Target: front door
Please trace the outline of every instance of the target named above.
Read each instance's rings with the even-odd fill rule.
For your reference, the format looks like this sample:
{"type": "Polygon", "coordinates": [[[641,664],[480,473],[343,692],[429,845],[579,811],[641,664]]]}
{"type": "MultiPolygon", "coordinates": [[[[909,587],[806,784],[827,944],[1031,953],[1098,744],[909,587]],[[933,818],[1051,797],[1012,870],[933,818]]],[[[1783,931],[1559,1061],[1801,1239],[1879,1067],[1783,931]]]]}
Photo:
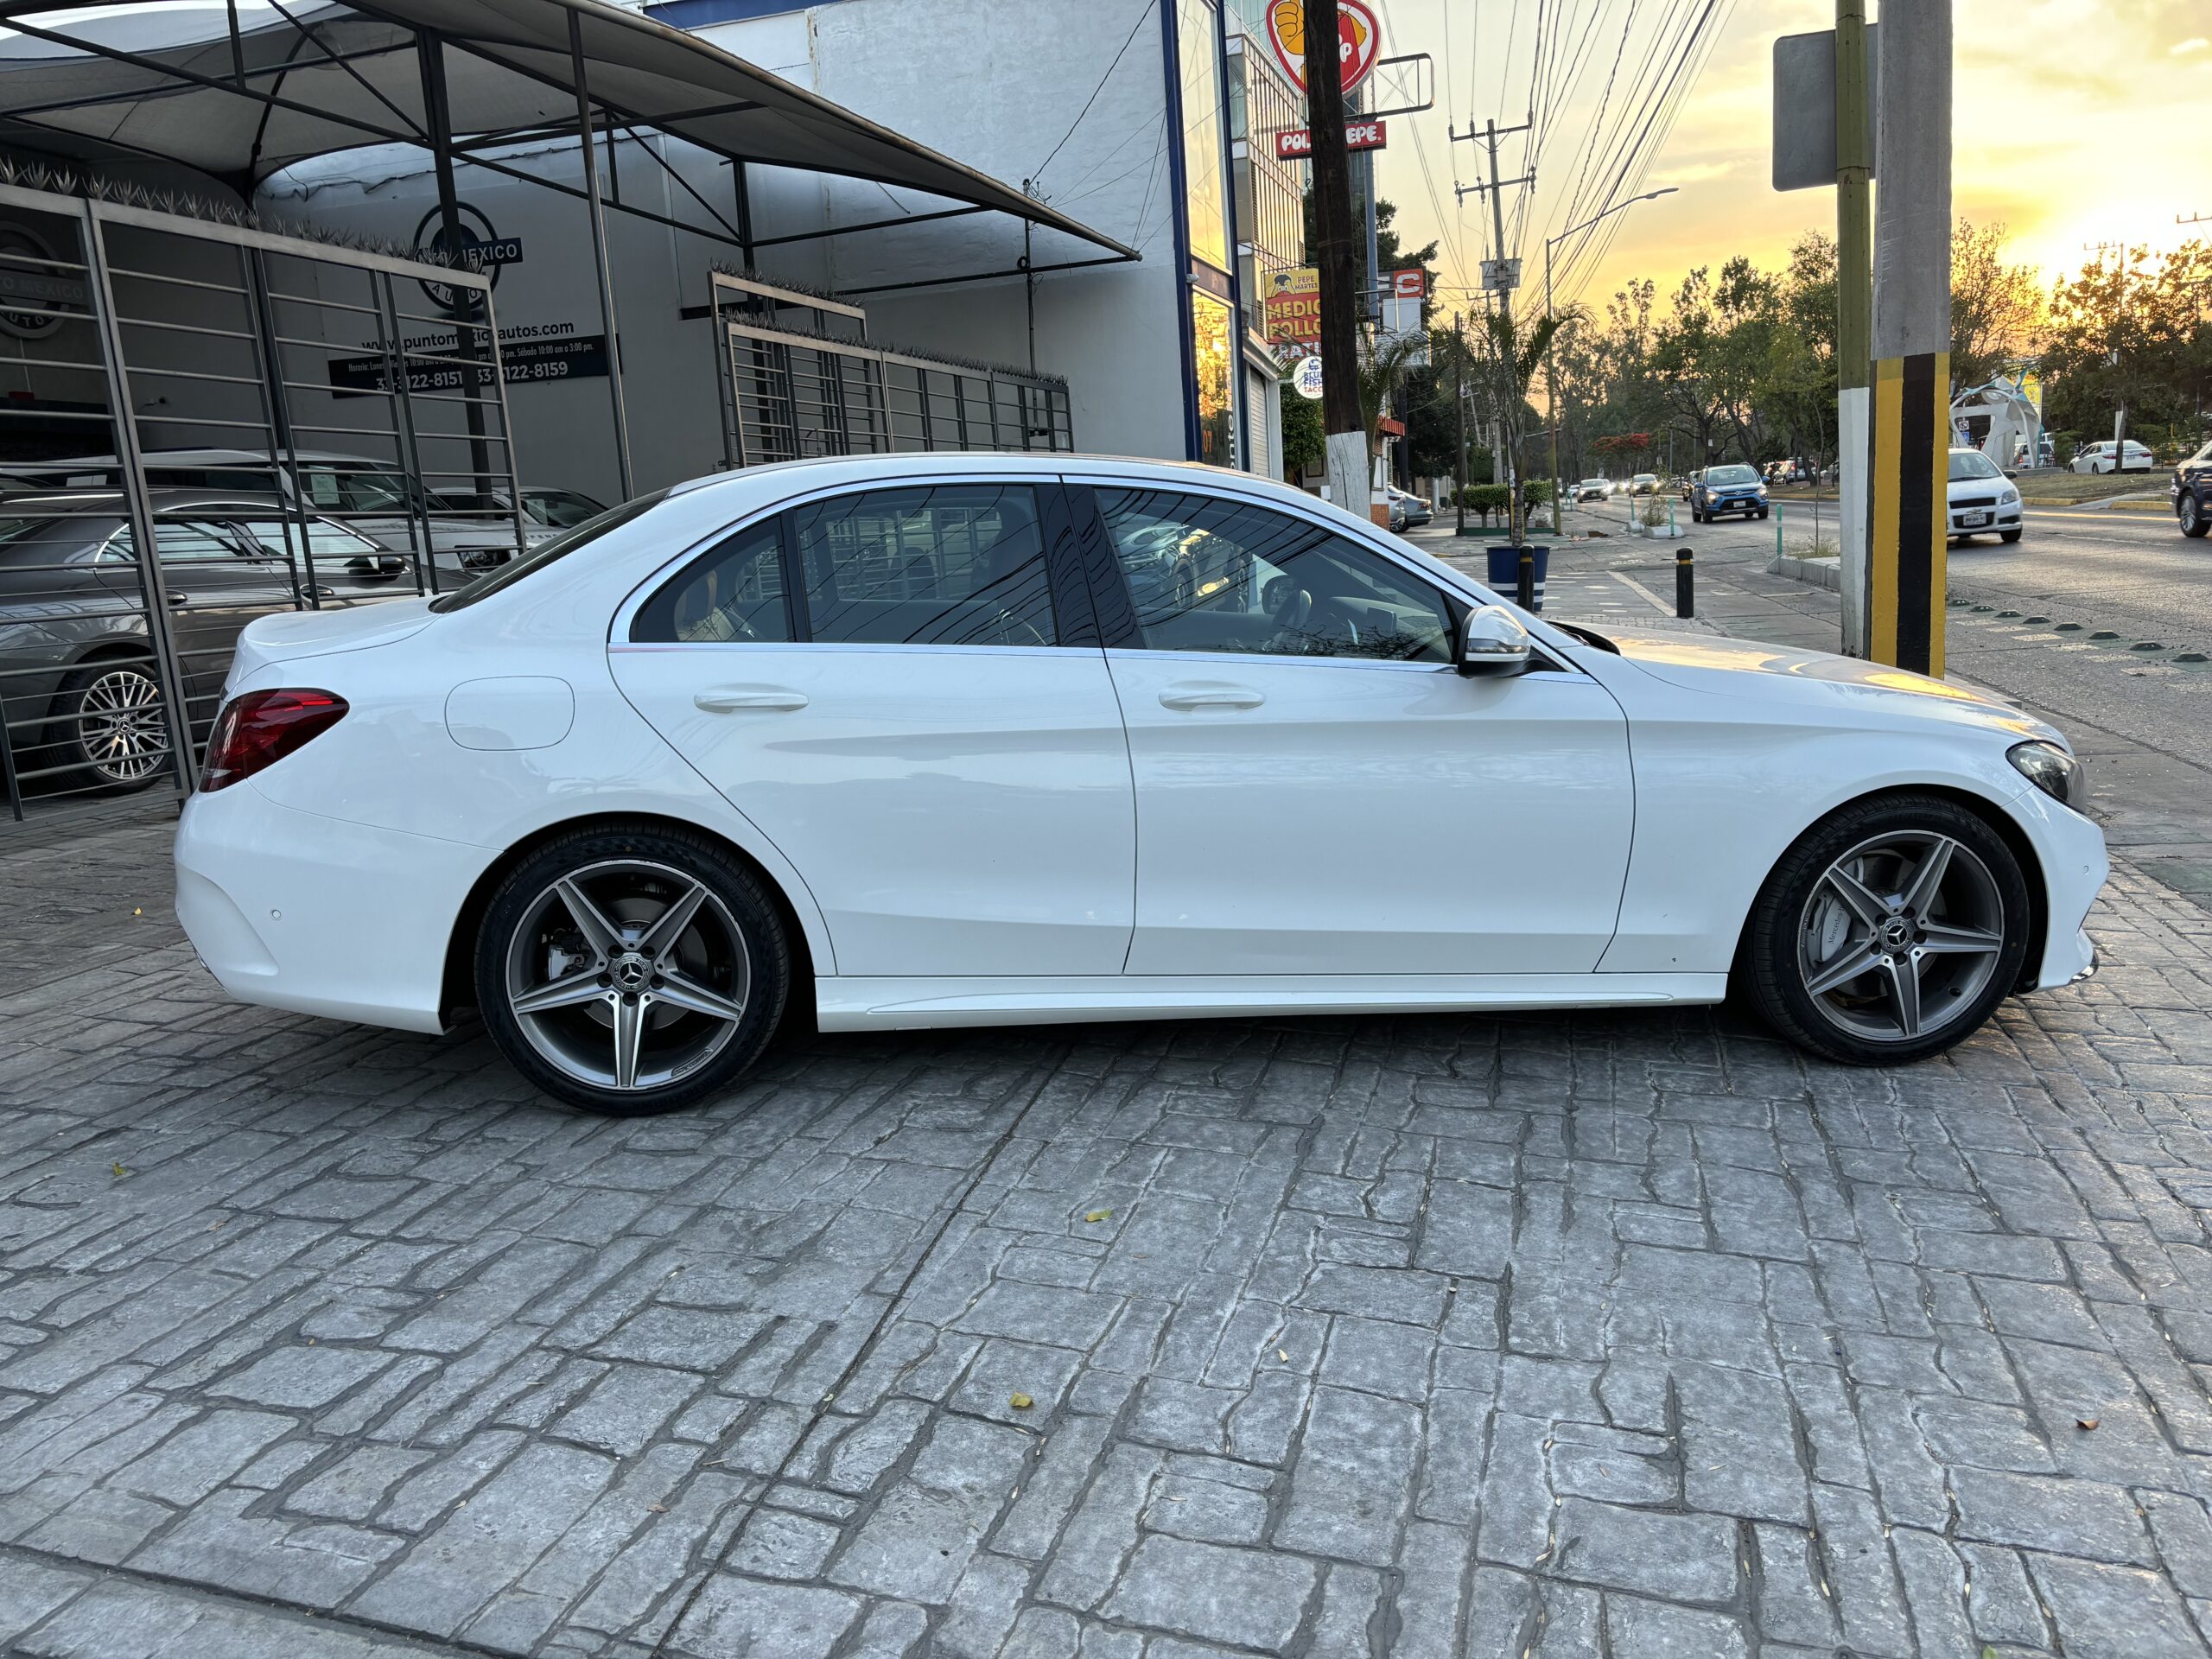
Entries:
{"type": "Polygon", "coordinates": [[[799,872],[826,919],[841,976],[1080,976],[1120,972],[1132,928],[1135,828],[1127,741],[1056,485],[982,480],[842,493],[745,526],[645,600],[612,651],[614,678],[643,715],[772,842],[799,872]]]}
{"type": "Polygon", "coordinates": [[[1128,726],[1137,794],[1139,855],[1135,930],[1127,971],[1151,975],[1585,974],[1593,970],[1615,928],[1633,825],[1625,716],[1609,693],[1586,676],[1558,664],[1510,678],[1462,677],[1450,664],[1454,601],[1416,572],[1310,519],[1224,496],[1099,488],[1096,501],[1131,603],[1108,655],[1128,726]]]}

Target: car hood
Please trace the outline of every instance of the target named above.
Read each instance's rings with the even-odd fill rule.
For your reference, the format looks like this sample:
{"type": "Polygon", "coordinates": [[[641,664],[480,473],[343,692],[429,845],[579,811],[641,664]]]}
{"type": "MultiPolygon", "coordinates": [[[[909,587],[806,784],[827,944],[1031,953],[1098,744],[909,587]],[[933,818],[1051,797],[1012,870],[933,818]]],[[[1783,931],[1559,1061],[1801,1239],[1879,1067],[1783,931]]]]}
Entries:
{"type": "Polygon", "coordinates": [[[226,688],[242,683],[255,672],[273,664],[380,646],[413,635],[433,621],[429,599],[419,597],[339,608],[272,613],[254,620],[239,636],[226,688]]]}
{"type": "Polygon", "coordinates": [[[1961,493],[2000,496],[2011,486],[2011,481],[2002,477],[1955,480],[1947,481],[1947,499],[1955,499],[1961,493]]]}
{"type": "Polygon", "coordinates": [[[1655,636],[1609,635],[1623,659],[1655,678],[1689,690],[1802,706],[1825,706],[1840,715],[1926,720],[1980,728],[1995,733],[2063,742],[2056,730],[1986,691],[1872,662],[1832,653],[1696,634],[1655,636]]]}

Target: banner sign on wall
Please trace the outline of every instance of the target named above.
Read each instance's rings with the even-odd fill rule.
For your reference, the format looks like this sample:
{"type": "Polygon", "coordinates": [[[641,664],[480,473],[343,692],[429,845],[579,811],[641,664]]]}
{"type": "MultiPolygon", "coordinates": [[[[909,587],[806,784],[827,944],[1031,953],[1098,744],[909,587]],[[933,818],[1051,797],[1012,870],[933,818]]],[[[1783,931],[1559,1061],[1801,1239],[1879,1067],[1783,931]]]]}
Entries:
{"type": "Polygon", "coordinates": [[[1318,351],[1321,334],[1318,270],[1311,266],[1264,272],[1262,278],[1264,335],[1281,356],[1289,348],[1303,353],[1318,351]]]}
{"type": "MultiPolygon", "coordinates": [[[[566,334],[553,337],[507,340],[504,327],[499,348],[503,381],[508,385],[607,376],[608,367],[605,335],[566,334]]],[[[337,391],[365,394],[388,391],[387,359],[382,353],[334,359],[327,365],[331,385],[337,391]]],[[[413,365],[408,372],[410,391],[459,391],[468,371],[460,364],[441,363],[413,365]]],[[[442,342],[408,341],[409,347],[448,357],[458,349],[449,338],[442,342]]]]}

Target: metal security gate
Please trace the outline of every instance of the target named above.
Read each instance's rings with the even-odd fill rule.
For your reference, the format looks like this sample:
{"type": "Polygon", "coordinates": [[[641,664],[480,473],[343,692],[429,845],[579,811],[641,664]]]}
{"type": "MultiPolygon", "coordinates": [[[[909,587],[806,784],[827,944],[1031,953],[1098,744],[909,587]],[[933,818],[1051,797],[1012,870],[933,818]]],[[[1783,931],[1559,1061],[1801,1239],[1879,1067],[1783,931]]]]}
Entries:
{"type": "Polygon", "coordinates": [[[715,366],[722,404],[726,466],[733,467],[816,456],[945,450],[1072,452],[1069,387],[1057,377],[869,344],[861,307],[717,269],[711,273],[715,317],[722,337],[715,366]]]}
{"type": "Polygon", "coordinates": [[[238,634],[254,617],[283,610],[356,606],[452,588],[513,556],[525,544],[488,282],[476,274],[123,201],[7,182],[0,188],[0,768],[9,821],[69,800],[168,785],[189,791],[238,634]]]}

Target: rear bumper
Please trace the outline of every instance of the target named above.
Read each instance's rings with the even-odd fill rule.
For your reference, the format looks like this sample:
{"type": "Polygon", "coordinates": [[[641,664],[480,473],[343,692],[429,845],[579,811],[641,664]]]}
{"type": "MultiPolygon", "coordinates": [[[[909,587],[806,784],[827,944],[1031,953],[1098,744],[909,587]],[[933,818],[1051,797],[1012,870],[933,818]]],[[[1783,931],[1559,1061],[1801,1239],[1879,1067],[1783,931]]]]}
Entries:
{"type": "Polygon", "coordinates": [[[185,805],[175,846],[178,918],[201,961],[231,995],[242,1001],[320,1016],[428,1033],[442,1031],[441,1005],[447,945],[466,895],[491,858],[488,849],[345,822],[278,805],[246,781],[211,795],[196,793],[185,805]]]}

